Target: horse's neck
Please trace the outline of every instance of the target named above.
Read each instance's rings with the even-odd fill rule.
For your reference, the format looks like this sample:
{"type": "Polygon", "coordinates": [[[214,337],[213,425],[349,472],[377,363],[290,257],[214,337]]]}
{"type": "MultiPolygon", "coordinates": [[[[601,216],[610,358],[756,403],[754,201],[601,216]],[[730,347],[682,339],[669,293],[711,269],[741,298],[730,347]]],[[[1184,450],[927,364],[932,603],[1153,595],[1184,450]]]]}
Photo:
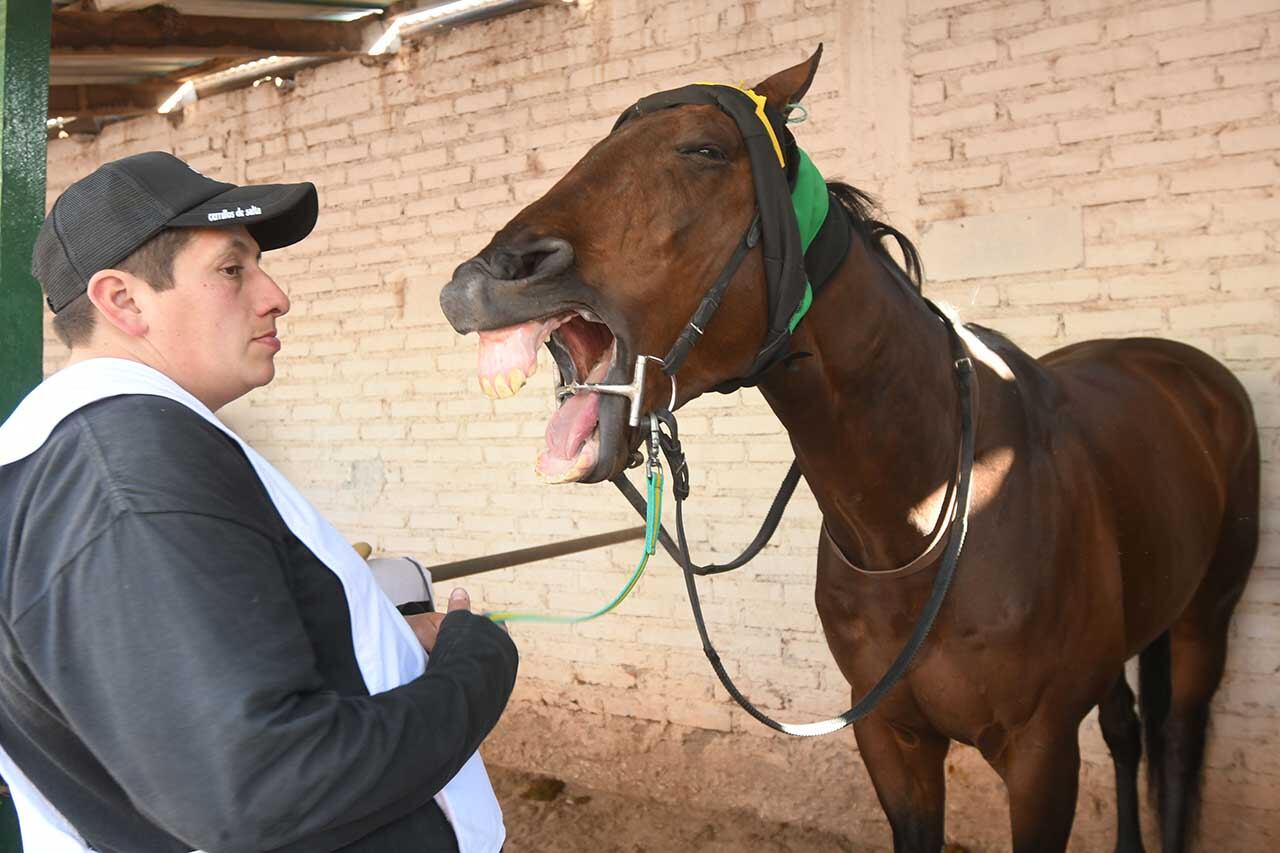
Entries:
{"type": "Polygon", "coordinates": [[[893,569],[912,560],[928,547],[947,487],[956,470],[959,430],[953,361],[946,331],[935,315],[891,277],[864,242],[855,236],[848,259],[816,300],[792,339],[792,351],[812,353],[772,372],[760,389],[788,431],[802,470],[820,506],[830,535],[852,561],[871,570],[893,569]]]}

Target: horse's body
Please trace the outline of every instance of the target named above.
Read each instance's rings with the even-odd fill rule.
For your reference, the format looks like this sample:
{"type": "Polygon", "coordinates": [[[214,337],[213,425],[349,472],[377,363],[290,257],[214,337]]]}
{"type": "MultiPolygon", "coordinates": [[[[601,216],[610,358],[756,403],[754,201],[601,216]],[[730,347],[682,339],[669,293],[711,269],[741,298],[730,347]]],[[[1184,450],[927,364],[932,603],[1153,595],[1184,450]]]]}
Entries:
{"type": "MultiPolygon", "coordinates": [[[[1139,851],[1136,775],[1142,742],[1123,663],[1141,653],[1142,707],[1166,850],[1181,850],[1200,766],[1208,704],[1222,673],[1229,618],[1252,563],[1257,540],[1258,446],[1249,402],[1239,383],[1217,362],[1190,347],[1159,340],[1089,341],[1033,359],[994,332],[973,327],[964,334],[977,369],[976,448],[969,533],[948,600],[910,672],[873,714],[854,725],[860,750],[892,826],[896,851],[938,851],[943,843],[944,760],[951,739],[976,746],[1007,783],[1015,851],[1064,850],[1074,813],[1079,762],[1077,726],[1095,704],[1117,767],[1119,850],[1139,851]]],[[[856,697],[870,689],[905,643],[935,575],[933,570],[874,576],[910,562],[929,547],[956,465],[960,426],[948,333],[919,297],[889,274],[882,249],[863,235],[794,333],[791,350],[813,354],[767,372],[759,387],[787,430],[829,533],[820,543],[815,600],[830,647],[856,697]]],[[[582,308],[606,323],[614,340],[608,379],[622,378],[633,354],[665,352],[752,215],[750,172],[734,142],[735,128],[711,107],[684,107],[639,119],[599,144],[547,195],[517,216],[477,258],[460,268],[441,300],[458,331],[501,329],[582,308]]],[[[761,336],[763,304],[760,264],[750,256],[679,377],[682,401],[744,371],[761,336]]],[[[640,433],[624,429],[621,400],[597,400],[596,430],[576,456],[544,465],[555,476],[594,482],[620,472],[640,433]]],[[[604,376],[603,333],[576,319],[561,332],[579,376],[604,376]]],[[[775,104],[797,103],[816,68],[816,57],[757,86],[775,104]]],[[[582,402],[548,429],[549,454],[572,453],[593,409],[582,402]]],[[[666,401],[660,378],[653,379],[649,400],[666,401]]]]}

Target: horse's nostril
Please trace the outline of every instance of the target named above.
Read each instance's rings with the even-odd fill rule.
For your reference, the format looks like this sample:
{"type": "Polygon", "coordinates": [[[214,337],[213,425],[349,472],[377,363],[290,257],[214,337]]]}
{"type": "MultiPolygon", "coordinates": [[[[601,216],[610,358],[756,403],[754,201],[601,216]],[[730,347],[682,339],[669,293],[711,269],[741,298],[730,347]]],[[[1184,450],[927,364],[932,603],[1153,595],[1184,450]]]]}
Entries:
{"type": "Polygon", "coordinates": [[[543,262],[555,253],[551,252],[539,252],[535,251],[516,257],[514,261],[515,278],[527,278],[533,276],[543,262]]]}
{"type": "Polygon", "coordinates": [[[482,259],[494,277],[503,280],[545,279],[563,272],[572,265],[574,255],[572,246],[568,241],[558,238],[549,237],[530,242],[523,245],[511,245],[495,248],[482,259]]]}

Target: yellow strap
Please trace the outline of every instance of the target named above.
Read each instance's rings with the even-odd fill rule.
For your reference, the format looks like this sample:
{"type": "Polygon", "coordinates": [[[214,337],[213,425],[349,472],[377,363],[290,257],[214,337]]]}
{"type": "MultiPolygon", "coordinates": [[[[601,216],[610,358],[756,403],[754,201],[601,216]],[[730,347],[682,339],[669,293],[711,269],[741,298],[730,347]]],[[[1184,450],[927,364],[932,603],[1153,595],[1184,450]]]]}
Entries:
{"type": "Polygon", "coordinates": [[[720,86],[722,85],[737,89],[749,97],[756,105],[756,115],[768,133],[781,167],[786,168],[785,159],[780,145],[773,128],[765,114],[766,97],[758,94],[752,89],[726,84],[700,82],[695,85],[720,86]]]}

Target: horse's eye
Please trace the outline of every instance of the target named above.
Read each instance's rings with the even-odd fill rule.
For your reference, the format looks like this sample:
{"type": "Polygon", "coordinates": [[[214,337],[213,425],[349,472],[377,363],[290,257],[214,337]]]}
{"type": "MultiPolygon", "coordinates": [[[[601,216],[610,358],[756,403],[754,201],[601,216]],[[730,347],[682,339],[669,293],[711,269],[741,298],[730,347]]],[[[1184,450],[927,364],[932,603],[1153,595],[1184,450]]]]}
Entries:
{"type": "Polygon", "coordinates": [[[712,145],[698,145],[685,147],[680,149],[680,154],[688,156],[695,156],[709,160],[718,162],[727,160],[724,151],[717,147],[712,145]]]}

